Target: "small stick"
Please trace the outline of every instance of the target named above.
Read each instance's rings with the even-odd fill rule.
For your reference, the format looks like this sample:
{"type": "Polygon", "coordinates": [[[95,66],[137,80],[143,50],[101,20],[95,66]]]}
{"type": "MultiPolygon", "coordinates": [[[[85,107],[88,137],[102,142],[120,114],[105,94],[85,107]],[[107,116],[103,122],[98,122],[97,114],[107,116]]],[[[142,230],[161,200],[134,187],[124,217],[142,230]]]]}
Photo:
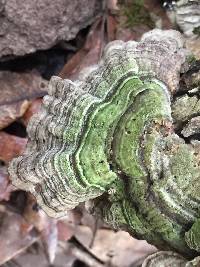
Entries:
{"type": "MultiPolygon", "coordinates": [[[[72,254],[78,259],[83,262],[87,265],[91,267],[105,267],[105,262],[101,260],[96,256],[86,247],[79,241],[74,237],[73,237],[72,237],[69,242],[68,240],[69,248],[72,254]]],[[[60,244],[62,248],[64,248],[62,244],[60,244]]]]}

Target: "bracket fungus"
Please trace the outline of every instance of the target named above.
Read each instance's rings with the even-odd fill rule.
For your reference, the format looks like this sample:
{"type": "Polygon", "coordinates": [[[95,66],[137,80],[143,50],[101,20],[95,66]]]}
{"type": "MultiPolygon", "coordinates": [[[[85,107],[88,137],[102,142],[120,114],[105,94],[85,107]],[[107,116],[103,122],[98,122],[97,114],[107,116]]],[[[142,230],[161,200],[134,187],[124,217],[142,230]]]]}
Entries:
{"type": "Polygon", "coordinates": [[[52,77],[49,86],[48,95],[44,97],[42,110],[32,118],[28,126],[29,141],[24,155],[13,160],[9,166],[9,171],[13,184],[21,189],[29,191],[35,196],[40,206],[51,216],[56,217],[63,216],[69,210],[86,201],[88,208],[114,227],[123,229],[139,239],[144,239],[162,249],[176,251],[187,257],[192,257],[200,253],[200,240],[196,237],[200,227],[199,219],[200,213],[200,145],[195,133],[199,131],[200,125],[193,131],[187,131],[187,126],[200,112],[200,103],[198,97],[194,94],[186,94],[179,84],[181,71],[186,68],[188,55],[184,47],[184,43],[180,33],[172,30],[165,31],[155,30],[144,34],[140,42],[131,41],[127,42],[119,41],[112,42],[106,46],[102,59],[93,69],[82,75],[80,80],[74,82],[56,77],[52,77]],[[181,134],[181,126],[185,130],[181,134]]]}
{"type": "Polygon", "coordinates": [[[200,258],[198,257],[190,261],[188,261],[178,254],[170,251],[159,251],[161,252],[154,253],[154,254],[147,257],[144,262],[143,261],[142,267],[197,267],[199,266],[200,258]]]}
{"type": "Polygon", "coordinates": [[[200,38],[200,1],[198,0],[180,0],[176,1],[173,1],[174,5],[171,9],[171,13],[174,13],[174,15],[171,14],[170,17],[172,18],[174,19],[171,19],[176,21],[176,23],[183,32],[187,37],[195,39],[196,38],[200,38]]]}

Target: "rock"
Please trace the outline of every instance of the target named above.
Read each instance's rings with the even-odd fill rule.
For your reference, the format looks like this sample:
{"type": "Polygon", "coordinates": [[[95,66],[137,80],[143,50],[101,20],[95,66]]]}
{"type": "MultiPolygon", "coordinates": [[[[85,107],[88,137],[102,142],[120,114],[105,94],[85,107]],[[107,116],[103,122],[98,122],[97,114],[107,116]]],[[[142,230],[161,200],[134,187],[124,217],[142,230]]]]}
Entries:
{"type": "Polygon", "coordinates": [[[82,29],[90,24],[100,12],[102,9],[102,1],[94,0],[76,0],[72,1],[68,0],[59,0],[55,1],[47,0],[28,0],[24,1],[18,0],[0,0],[0,22],[1,26],[0,31],[0,56],[13,55],[24,55],[40,49],[47,49],[51,47],[61,40],[69,40],[74,38],[80,29],[82,29]]]}

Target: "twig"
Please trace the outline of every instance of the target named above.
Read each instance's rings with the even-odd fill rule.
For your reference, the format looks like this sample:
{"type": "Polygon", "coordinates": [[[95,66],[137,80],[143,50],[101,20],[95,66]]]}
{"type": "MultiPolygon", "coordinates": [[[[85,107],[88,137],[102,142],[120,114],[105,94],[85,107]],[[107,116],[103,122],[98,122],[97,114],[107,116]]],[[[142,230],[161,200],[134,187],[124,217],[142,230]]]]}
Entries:
{"type": "MultiPolygon", "coordinates": [[[[69,248],[72,254],[78,259],[86,264],[91,267],[105,267],[105,262],[101,260],[96,256],[86,247],[81,243],[74,237],[72,237],[69,242],[68,240],[69,248]]],[[[64,250],[65,248],[61,243],[60,245],[64,250]]]]}
{"type": "Polygon", "coordinates": [[[89,245],[89,248],[92,248],[93,246],[97,231],[98,227],[98,223],[99,221],[97,217],[95,220],[94,228],[93,226],[92,233],[92,238],[89,245]]]}

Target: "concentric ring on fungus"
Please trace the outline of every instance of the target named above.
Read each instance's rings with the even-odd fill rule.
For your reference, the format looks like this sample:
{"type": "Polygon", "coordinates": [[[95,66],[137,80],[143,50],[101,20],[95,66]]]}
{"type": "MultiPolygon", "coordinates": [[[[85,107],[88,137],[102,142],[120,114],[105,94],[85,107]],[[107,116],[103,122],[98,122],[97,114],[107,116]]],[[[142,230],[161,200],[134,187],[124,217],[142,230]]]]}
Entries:
{"type": "Polygon", "coordinates": [[[187,255],[194,255],[194,250],[190,249],[185,240],[185,233],[200,214],[199,204],[200,200],[199,180],[200,166],[196,164],[199,153],[196,155],[194,147],[176,134],[174,130],[174,123],[171,113],[173,96],[179,90],[179,81],[181,68],[186,60],[181,34],[172,30],[168,31],[154,30],[145,34],[140,42],[128,41],[130,42],[115,41],[106,46],[103,57],[97,66],[91,72],[83,74],[84,78],[80,81],[74,82],[56,77],[52,77],[49,86],[49,95],[45,96],[41,111],[33,117],[28,126],[29,143],[23,156],[13,160],[10,164],[9,171],[13,184],[20,188],[31,192],[36,198],[39,204],[50,216],[57,217],[63,216],[70,209],[74,208],[81,202],[93,200],[94,211],[115,227],[123,228],[138,238],[144,239],[164,249],[172,249],[187,255]]]}

